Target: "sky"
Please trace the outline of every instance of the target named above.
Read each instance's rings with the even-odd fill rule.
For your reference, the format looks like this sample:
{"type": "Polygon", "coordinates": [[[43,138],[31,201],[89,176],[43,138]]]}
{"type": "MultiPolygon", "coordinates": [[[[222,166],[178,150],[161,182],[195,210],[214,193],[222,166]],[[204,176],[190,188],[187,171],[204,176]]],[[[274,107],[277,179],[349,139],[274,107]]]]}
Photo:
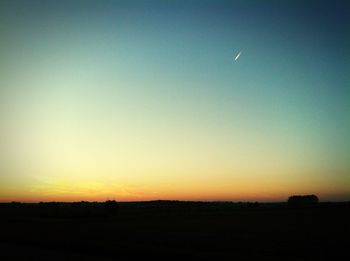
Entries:
{"type": "Polygon", "coordinates": [[[350,4],[346,1],[233,1],[133,1],[82,0],[64,1],[4,1],[0,5],[0,201],[101,201],[111,199],[119,201],[132,201],[162,199],[184,200],[283,201],[293,194],[317,194],[322,201],[350,200],[350,4]]]}

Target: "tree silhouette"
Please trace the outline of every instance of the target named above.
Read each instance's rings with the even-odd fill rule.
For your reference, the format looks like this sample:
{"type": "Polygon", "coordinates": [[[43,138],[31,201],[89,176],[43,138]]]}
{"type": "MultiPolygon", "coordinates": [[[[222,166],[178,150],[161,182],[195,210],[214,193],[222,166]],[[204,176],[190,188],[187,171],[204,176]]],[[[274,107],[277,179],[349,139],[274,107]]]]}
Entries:
{"type": "Polygon", "coordinates": [[[319,201],[318,197],[315,195],[293,195],[288,198],[288,205],[293,206],[301,206],[316,205],[319,201]]]}
{"type": "Polygon", "coordinates": [[[109,200],[104,203],[105,214],[106,213],[108,215],[114,215],[118,213],[119,208],[119,204],[114,200],[109,200]]]}

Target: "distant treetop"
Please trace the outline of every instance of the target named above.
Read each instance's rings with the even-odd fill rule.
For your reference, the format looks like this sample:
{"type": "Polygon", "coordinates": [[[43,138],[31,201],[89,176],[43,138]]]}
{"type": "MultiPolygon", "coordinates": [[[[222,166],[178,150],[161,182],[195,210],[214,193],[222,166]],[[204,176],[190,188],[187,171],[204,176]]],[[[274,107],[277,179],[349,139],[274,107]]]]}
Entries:
{"type": "Polygon", "coordinates": [[[294,195],[289,197],[288,200],[288,205],[296,206],[303,205],[314,205],[318,203],[319,201],[318,197],[316,195],[312,194],[313,195],[294,195]]]}

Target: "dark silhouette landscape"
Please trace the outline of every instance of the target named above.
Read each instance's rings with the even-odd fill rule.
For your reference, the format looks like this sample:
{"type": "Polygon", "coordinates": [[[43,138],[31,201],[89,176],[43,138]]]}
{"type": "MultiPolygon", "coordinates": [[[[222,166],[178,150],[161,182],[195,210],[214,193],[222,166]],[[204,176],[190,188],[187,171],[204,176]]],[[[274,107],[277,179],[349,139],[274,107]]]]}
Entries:
{"type": "Polygon", "coordinates": [[[1,231],[0,236],[1,247],[0,260],[133,260],[137,259],[158,260],[330,260],[344,260],[350,257],[348,249],[349,239],[350,202],[334,203],[310,203],[310,196],[302,197],[298,196],[298,202],[291,203],[291,196],[287,203],[227,202],[154,201],[138,202],[119,202],[114,201],[98,202],[83,202],[65,203],[61,202],[39,203],[22,203],[16,202],[0,204],[1,231]]]}
{"type": "Polygon", "coordinates": [[[89,0],[0,0],[0,261],[78,261],[169,260],[246,261],[350,261],[350,0],[89,0]]]}

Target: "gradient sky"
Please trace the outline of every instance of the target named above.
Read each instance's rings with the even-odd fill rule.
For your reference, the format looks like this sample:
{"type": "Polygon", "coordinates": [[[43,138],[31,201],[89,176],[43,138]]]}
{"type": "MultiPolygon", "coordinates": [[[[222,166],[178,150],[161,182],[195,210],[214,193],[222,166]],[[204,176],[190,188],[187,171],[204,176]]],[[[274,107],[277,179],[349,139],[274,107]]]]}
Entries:
{"type": "Polygon", "coordinates": [[[293,194],[317,194],[321,200],[350,200],[350,5],[344,1],[88,1],[0,1],[0,201],[95,200],[115,199],[119,201],[161,199],[200,200],[242,200],[281,201],[293,194]],[[241,51],[241,56],[236,62],[233,58],[241,51]]]}

